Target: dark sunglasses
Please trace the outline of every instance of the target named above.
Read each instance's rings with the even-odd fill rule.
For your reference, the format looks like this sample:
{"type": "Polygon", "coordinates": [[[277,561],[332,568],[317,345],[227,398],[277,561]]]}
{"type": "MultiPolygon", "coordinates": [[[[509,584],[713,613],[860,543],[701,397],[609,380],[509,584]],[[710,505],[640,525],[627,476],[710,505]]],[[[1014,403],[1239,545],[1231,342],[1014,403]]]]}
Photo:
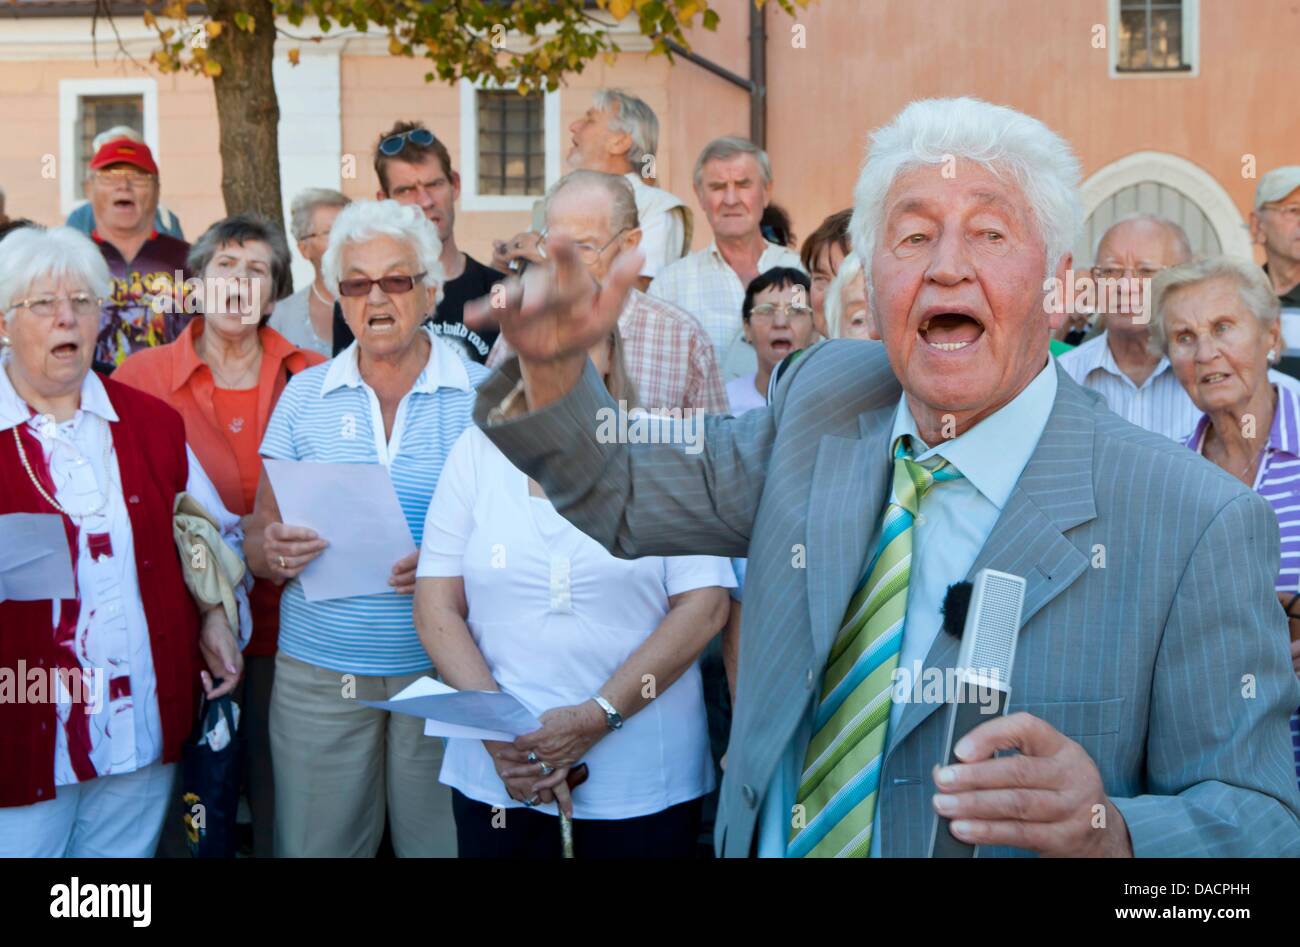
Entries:
{"type": "Polygon", "coordinates": [[[412,290],[416,282],[422,280],[427,274],[423,272],[412,276],[388,276],[378,279],[356,278],[339,281],[338,288],[339,296],[356,297],[367,296],[374,285],[378,284],[382,292],[388,295],[404,294],[412,290]]]}
{"type": "Polygon", "coordinates": [[[407,141],[421,147],[429,147],[434,143],[435,139],[434,135],[426,129],[418,128],[409,131],[392,135],[382,139],[379,145],[380,152],[385,156],[392,157],[400,153],[405,147],[407,141]]]}

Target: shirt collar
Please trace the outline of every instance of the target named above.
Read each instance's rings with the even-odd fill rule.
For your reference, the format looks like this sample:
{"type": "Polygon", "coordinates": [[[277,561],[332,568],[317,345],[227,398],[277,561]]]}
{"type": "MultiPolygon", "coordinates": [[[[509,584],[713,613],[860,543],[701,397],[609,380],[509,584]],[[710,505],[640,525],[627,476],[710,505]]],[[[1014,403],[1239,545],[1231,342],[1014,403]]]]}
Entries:
{"type": "MultiPolygon", "coordinates": [[[[1097,347],[1091,354],[1090,364],[1088,371],[1100,369],[1120,379],[1125,380],[1132,384],[1132,380],[1120,369],[1109,346],[1109,337],[1107,332],[1103,332],[1097,339],[1097,347]]],[[[1145,387],[1154,383],[1157,378],[1166,371],[1171,371],[1171,365],[1167,357],[1162,355],[1155,368],[1141,387],[1145,387]]]]}
{"type": "MultiPolygon", "coordinates": [[[[204,330],[204,322],[201,316],[193,319],[179,335],[170,348],[172,355],[172,391],[178,391],[187,386],[194,372],[205,365],[196,348],[196,340],[204,330]]],[[[259,327],[258,332],[264,363],[267,359],[276,366],[288,358],[296,351],[296,347],[268,325],[259,327]]]]}
{"type": "MultiPolygon", "coordinates": [[[[1285,385],[1276,383],[1277,403],[1265,450],[1269,453],[1284,453],[1300,459],[1300,395],[1285,385]]],[[[1192,433],[1184,444],[1198,453],[1202,453],[1203,439],[1211,423],[1209,414],[1201,414],[1192,433]]]]}
{"type": "MultiPolygon", "coordinates": [[[[1055,361],[1049,358],[1045,367],[1013,400],[958,437],[917,455],[915,460],[924,461],[938,455],[957,468],[972,485],[999,510],[1004,507],[1038,444],[1054,404],[1058,385],[1055,361]]],[[[905,396],[900,399],[889,444],[892,463],[892,446],[901,435],[910,435],[918,446],[923,446],[905,396]]]]}
{"type": "MultiPolygon", "coordinates": [[[[6,369],[7,361],[0,361],[0,430],[6,430],[27,422],[33,415],[33,411],[15,389],[6,369]]],[[[83,379],[81,388],[80,411],[98,416],[111,423],[117,422],[119,418],[98,375],[91,369],[83,379]]]]}
{"type": "MultiPolygon", "coordinates": [[[[422,328],[432,344],[428,361],[410,391],[432,395],[438,387],[445,386],[470,391],[472,387],[464,363],[458,354],[427,325],[422,328]]],[[[364,384],[358,365],[359,352],[358,343],[354,341],[330,362],[321,387],[321,396],[341,387],[357,388],[364,384]]]]}
{"type": "MultiPolygon", "coordinates": [[[[724,266],[729,266],[717,246],[715,238],[704,251],[708,258],[713,259],[724,266]]],[[[775,250],[779,251],[783,248],[764,239],[764,248],[759,257],[759,269],[760,275],[765,269],[762,264],[762,260],[775,250]]]]}

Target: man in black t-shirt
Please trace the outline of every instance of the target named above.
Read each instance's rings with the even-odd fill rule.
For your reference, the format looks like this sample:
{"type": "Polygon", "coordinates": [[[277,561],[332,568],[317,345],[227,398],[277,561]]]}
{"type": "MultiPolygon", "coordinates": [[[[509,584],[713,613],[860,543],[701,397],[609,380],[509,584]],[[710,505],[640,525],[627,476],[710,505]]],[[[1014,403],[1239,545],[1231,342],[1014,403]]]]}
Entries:
{"type": "MultiPolygon", "coordinates": [[[[437,229],[442,245],[440,260],[448,280],[442,287],[443,297],[428,321],[441,336],[460,348],[468,358],[482,364],[499,333],[496,329],[475,331],[464,326],[462,315],[465,303],[489,294],[493,285],[505,279],[505,275],[484,265],[458,249],[454,235],[455,203],[460,191],[460,176],[452,168],[447,147],[419,122],[400,122],[380,137],[375,153],[374,164],[380,187],[375,199],[390,199],[418,206],[437,229]]],[[[350,344],[355,338],[343,319],[340,306],[335,302],[333,351],[336,355],[350,344]]]]}

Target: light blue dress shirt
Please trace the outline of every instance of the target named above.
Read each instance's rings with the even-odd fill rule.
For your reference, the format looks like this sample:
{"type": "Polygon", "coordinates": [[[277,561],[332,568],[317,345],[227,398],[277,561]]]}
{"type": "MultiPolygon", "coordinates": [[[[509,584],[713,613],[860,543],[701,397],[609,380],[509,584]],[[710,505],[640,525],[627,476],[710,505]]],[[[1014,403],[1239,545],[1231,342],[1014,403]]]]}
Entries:
{"type": "MultiPolygon", "coordinates": [[[[1055,401],[1058,383],[1054,360],[1049,359],[1046,366],[1011,402],[957,438],[914,455],[921,463],[940,456],[961,471],[964,478],[939,484],[926,494],[913,528],[913,556],[899,666],[913,680],[919,673],[942,625],[941,606],[949,586],[964,579],[975,562],[1040,439],[1055,401]]],[[[811,727],[813,707],[811,703],[769,785],[759,816],[759,857],[784,857],[791,827],[791,816],[811,727]]],[[[923,446],[904,395],[897,408],[889,445],[905,434],[912,436],[914,452],[923,446]]],[[[889,718],[890,732],[897,726],[905,706],[896,691],[889,718]]],[[[880,857],[879,805],[873,830],[871,857],[880,857]]],[[[892,454],[880,460],[891,464],[892,454]]]]}

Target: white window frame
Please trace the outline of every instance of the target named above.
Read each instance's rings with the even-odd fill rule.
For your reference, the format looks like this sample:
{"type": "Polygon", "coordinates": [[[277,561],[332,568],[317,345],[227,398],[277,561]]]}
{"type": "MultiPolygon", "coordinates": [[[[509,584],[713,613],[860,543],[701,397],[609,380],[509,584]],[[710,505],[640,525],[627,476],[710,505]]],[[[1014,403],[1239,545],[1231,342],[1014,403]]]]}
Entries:
{"type": "Polygon", "coordinates": [[[1182,0],[1183,21],[1182,26],[1183,46],[1183,58],[1191,68],[1184,70],[1119,71],[1118,66],[1120,27],[1120,0],[1109,0],[1109,39],[1108,43],[1109,75],[1115,79],[1151,79],[1155,78],[1170,79],[1193,78],[1199,76],[1200,60],[1199,31],[1200,15],[1200,0],[1182,0]]]}
{"type": "MultiPolygon", "coordinates": [[[[476,92],[481,89],[489,91],[513,87],[489,82],[475,83],[463,78],[460,82],[460,144],[461,208],[466,211],[529,212],[541,195],[483,195],[478,193],[478,112],[476,92]]],[[[547,188],[560,176],[561,162],[561,110],[560,93],[545,91],[543,105],[544,131],[545,181],[547,188]]]]}
{"type": "Polygon", "coordinates": [[[59,80],[59,133],[60,205],[62,215],[66,218],[84,198],[83,182],[76,179],[76,138],[80,99],[87,96],[138,95],[143,96],[143,135],[156,160],[159,158],[157,84],[155,79],[128,79],[107,78],[59,80]]]}

